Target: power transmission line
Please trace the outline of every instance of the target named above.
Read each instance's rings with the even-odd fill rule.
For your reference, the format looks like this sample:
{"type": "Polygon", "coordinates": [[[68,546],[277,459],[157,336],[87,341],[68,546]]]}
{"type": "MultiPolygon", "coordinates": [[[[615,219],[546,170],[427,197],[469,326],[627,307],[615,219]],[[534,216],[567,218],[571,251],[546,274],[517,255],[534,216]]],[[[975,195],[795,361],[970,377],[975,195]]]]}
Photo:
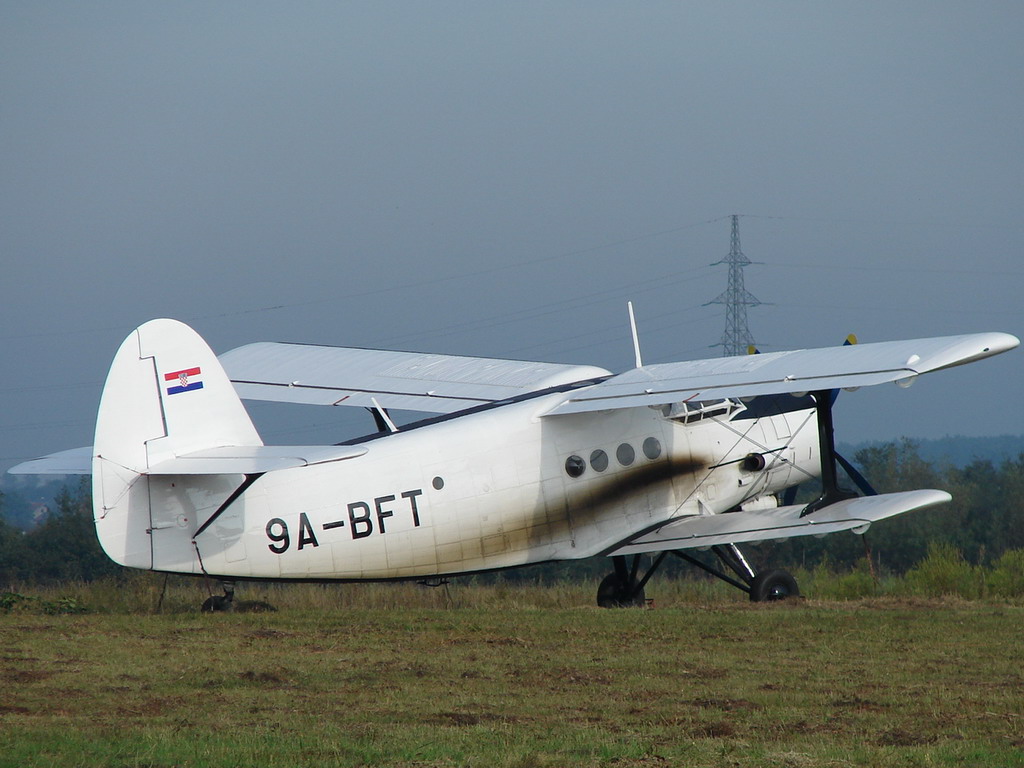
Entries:
{"type": "Polygon", "coordinates": [[[703,305],[720,304],[726,305],[726,327],[719,343],[711,346],[722,346],[724,356],[746,355],[748,348],[755,345],[754,340],[747,323],[747,308],[763,304],[745,288],[743,268],[748,265],[756,263],[748,259],[741,251],[739,229],[739,215],[731,215],[731,243],[729,255],[711,265],[728,264],[729,268],[727,289],[715,299],[703,305]]]}

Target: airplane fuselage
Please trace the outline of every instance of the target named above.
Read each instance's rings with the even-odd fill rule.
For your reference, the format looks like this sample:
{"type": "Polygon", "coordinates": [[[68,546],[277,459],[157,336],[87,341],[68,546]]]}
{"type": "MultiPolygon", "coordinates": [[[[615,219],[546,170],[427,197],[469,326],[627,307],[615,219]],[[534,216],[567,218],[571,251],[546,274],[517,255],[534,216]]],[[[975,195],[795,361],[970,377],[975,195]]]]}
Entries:
{"type": "Polygon", "coordinates": [[[411,578],[489,570],[605,553],[635,536],[681,516],[724,513],[745,503],[773,503],[772,494],[820,472],[814,408],[788,395],[754,401],[749,409],[736,401],[677,409],[640,407],[585,414],[542,417],[565,396],[554,393],[365,439],[366,453],[354,459],[265,473],[256,480],[192,541],[196,531],[241,484],[243,476],[147,477],[153,570],[242,578],[349,580],[411,578]]]}
{"type": "MultiPolygon", "coordinates": [[[[188,325],[165,318],[145,322],[125,338],[114,357],[100,398],[93,446],[42,457],[13,468],[21,473],[92,474],[94,522],[101,547],[117,564],[136,568],[234,579],[374,580],[427,578],[607,555],[615,568],[598,585],[598,605],[643,605],[645,585],[666,552],[674,551],[762,601],[799,593],[796,581],[781,569],[754,572],[736,544],[866,529],[879,520],[950,501],[949,493],[930,488],[877,495],[834,450],[831,392],[892,382],[907,383],[920,375],[989,357],[1020,345],[1010,334],[984,333],[641,366],[617,375],[596,367],[258,341],[219,357],[188,325]],[[265,445],[241,399],[373,409],[381,432],[335,445],[265,445]],[[810,504],[778,503],[779,492],[820,474],[822,493],[810,504]],[[385,409],[442,414],[396,430],[385,409]],[[685,550],[709,548],[733,576],[688,556],[685,550]],[[836,465],[843,466],[866,495],[860,498],[838,484],[836,465]],[[640,555],[661,552],[641,578],[640,555]]],[[[229,588],[210,608],[232,603],[229,588]]]]}

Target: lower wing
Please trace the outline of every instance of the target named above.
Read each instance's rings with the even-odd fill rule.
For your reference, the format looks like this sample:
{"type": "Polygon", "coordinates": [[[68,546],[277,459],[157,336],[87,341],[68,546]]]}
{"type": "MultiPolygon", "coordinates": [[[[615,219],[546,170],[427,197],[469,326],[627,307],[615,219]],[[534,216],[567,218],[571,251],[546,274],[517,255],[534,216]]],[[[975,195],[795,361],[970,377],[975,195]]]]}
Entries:
{"type": "Polygon", "coordinates": [[[693,516],[675,520],[619,546],[605,554],[612,555],[628,555],[667,550],[676,550],[813,535],[823,535],[845,530],[863,533],[873,522],[900,514],[949,502],[952,497],[947,492],[936,490],[916,490],[848,499],[837,502],[804,517],[800,516],[807,505],[794,505],[765,510],[693,516]]]}

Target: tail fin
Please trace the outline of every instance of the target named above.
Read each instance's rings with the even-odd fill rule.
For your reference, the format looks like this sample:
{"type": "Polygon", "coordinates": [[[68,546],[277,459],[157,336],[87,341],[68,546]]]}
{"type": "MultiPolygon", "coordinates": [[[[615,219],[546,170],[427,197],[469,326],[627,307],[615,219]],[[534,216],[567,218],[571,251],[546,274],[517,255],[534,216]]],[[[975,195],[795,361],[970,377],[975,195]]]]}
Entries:
{"type": "Polygon", "coordinates": [[[98,413],[93,453],[93,494],[97,532],[103,548],[112,559],[126,566],[153,568],[152,530],[156,527],[150,516],[149,468],[187,453],[228,446],[262,446],[262,441],[217,358],[205,341],[188,326],[170,319],[157,319],[140,326],[124,341],[115,356],[105,384],[98,413]]]}

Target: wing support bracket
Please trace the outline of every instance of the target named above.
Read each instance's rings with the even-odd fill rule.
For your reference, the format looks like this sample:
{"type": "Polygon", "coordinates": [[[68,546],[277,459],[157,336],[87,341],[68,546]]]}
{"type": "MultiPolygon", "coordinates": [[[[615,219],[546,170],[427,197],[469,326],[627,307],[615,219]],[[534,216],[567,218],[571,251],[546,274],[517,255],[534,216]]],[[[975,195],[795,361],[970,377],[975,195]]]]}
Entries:
{"type": "Polygon", "coordinates": [[[833,390],[819,390],[811,393],[815,403],[818,427],[822,490],[821,496],[807,505],[801,515],[803,517],[836,502],[857,497],[856,493],[838,485],[837,458],[835,447],[832,408],[835,399],[833,390]]]}
{"type": "MultiPolygon", "coordinates": [[[[746,584],[733,578],[722,571],[712,566],[705,563],[682,550],[671,550],[672,554],[690,564],[695,566],[717,578],[749,594],[750,592],[749,579],[746,584]]],[[[721,558],[721,554],[716,550],[721,549],[716,547],[715,554],[721,558]]],[[[731,565],[728,560],[724,560],[727,564],[731,565]]],[[[740,575],[738,571],[736,575],[740,575]]]]}

